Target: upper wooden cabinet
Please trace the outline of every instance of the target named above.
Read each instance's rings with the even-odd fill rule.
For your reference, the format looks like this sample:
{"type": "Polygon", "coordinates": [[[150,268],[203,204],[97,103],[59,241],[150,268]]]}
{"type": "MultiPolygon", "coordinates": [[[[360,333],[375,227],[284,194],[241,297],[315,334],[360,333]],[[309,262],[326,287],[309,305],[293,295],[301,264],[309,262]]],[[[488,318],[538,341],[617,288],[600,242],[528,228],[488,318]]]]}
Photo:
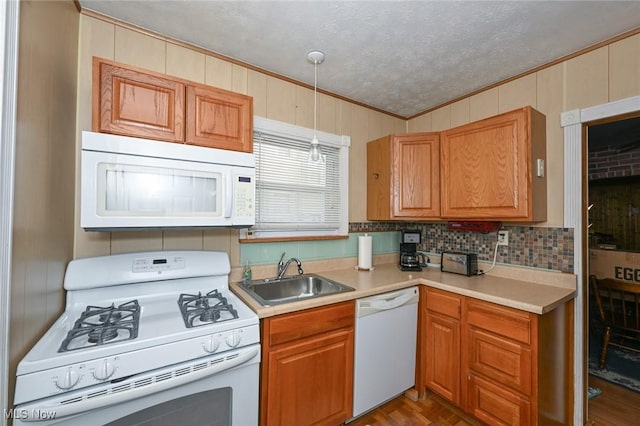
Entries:
{"type": "Polygon", "coordinates": [[[544,171],[538,176],[538,160],[544,160],[546,152],[546,127],[544,115],[530,107],[519,109],[445,131],[441,133],[440,167],[441,173],[441,210],[443,219],[484,219],[523,222],[536,222],[546,220],[547,207],[546,198],[546,179],[544,171]]]}
{"type": "Polygon", "coordinates": [[[185,95],[185,85],[173,79],[150,72],[143,72],[94,57],[93,74],[93,131],[154,139],[173,142],[184,142],[185,95]]]}
{"type": "Polygon", "coordinates": [[[440,208],[439,133],[414,133],[399,135],[390,135],[367,143],[367,220],[417,219],[419,220],[438,219],[440,215],[440,208]]]}
{"type": "Polygon", "coordinates": [[[252,97],[138,68],[94,57],[93,70],[93,114],[92,127],[94,131],[173,142],[186,143],[203,146],[247,152],[252,152],[253,114],[252,97]]]}
{"type": "Polygon", "coordinates": [[[188,85],[186,97],[187,103],[186,143],[232,150],[252,152],[253,125],[252,98],[213,87],[188,85]]]}

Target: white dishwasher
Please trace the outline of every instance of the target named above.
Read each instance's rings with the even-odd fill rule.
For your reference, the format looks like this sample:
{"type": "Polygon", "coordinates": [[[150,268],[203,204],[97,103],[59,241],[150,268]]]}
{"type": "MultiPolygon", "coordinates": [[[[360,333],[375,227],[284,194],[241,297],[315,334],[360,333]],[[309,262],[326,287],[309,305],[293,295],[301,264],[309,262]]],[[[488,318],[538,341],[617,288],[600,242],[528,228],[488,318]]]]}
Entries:
{"type": "Polygon", "coordinates": [[[393,398],[415,385],[415,372],[417,328],[418,287],[404,289],[356,300],[354,383],[353,414],[354,418],[393,398]]]}

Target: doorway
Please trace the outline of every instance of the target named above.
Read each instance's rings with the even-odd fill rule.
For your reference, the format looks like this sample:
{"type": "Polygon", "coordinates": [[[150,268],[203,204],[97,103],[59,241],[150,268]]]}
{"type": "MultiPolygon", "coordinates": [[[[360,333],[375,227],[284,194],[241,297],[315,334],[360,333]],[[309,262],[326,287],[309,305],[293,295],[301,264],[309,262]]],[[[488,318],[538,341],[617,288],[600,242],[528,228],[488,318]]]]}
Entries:
{"type": "MultiPolygon", "coordinates": [[[[586,147],[587,166],[585,183],[587,200],[587,250],[586,275],[600,279],[611,278],[631,284],[636,288],[640,288],[640,276],[632,273],[640,267],[640,112],[629,115],[610,117],[601,122],[586,123],[587,142],[586,147]]],[[[609,344],[602,360],[605,334],[591,281],[587,290],[588,305],[587,314],[587,357],[589,394],[594,398],[587,401],[589,421],[623,424],[628,418],[618,418],[619,414],[610,407],[614,402],[622,407],[627,406],[636,413],[633,418],[640,416],[640,408],[636,409],[640,396],[640,364],[640,353],[627,348],[640,349],[640,344],[634,340],[614,338],[610,342],[622,344],[625,349],[609,344]]],[[[608,309],[605,302],[604,309],[608,309]]]]}
{"type": "Polygon", "coordinates": [[[568,111],[561,114],[561,124],[564,134],[564,227],[574,228],[574,271],[577,281],[574,327],[576,331],[574,338],[574,359],[575,363],[574,388],[574,425],[584,425],[587,419],[587,392],[588,366],[587,362],[588,324],[588,260],[587,203],[587,131],[589,126],[615,121],[619,118],[640,115],[640,96],[639,96],[592,107],[568,111]]]}

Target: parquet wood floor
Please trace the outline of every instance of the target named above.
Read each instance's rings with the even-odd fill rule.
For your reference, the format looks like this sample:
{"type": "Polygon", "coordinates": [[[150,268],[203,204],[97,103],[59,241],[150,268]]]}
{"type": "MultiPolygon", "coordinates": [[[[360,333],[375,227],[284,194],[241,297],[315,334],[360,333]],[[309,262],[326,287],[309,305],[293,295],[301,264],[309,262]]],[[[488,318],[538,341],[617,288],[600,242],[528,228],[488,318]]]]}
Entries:
{"type": "Polygon", "coordinates": [[[592,376],[589,376],[589,385],[595,387],[601,388],[602,394],[592,399],[588,403],[588,420],[587,425],[594,426],[635,426],[640,424],[640,394],[628,390],[624,388],[592,376]]]}
{"type": "MultiPolygon", "coordinates": [[[[414,401],[404,396],[398,397],[370,412],[347,424],[347,426],[421,426],[425,425],[438,426],[477,426],[483,424],[474,420],[460,410],[433,393],[428,393],[425,399],[414,401]]],[[[590,376],[588,385],[601,388],[604,393],[589,401],[587,426],[635,426],[640,424],[640,394],[634,392],[594,377],[590,376]]]]}
{"type": "Polygon", "coordinates": [[[394,399],[372,411],[347,424],[347,426],[420,426],[424,425],[439,426],[474,426],[482,424],[473,420],[461,411],[449,404],[441,398],[433,393],[429,393],[426,398],[414,402],[405,396],[401,396],[394,399]]]}

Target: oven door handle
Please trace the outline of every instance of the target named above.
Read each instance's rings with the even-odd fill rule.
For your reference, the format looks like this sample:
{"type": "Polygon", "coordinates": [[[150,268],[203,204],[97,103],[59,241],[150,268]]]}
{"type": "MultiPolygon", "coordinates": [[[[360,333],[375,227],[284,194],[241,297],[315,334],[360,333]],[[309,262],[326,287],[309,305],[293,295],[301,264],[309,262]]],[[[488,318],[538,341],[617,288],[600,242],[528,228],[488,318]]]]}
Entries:
{"type": "MultiPolygon", "coordinates": [[[[61,418],[78,414],[91,410],[117,404],[172,388],[184,385],[232,368],[245,363],[259,355],[260,345],[256,345],[240,352],[236,352],[221,359],[216,357],[210,366],[200,369],[190,368],[190,372],[184,373],[185,365],[172,367],[169,369],[176,372],[180,371],[182,375],[174,374],[172,378],[159,381],[152,380],[154,376],[167,374],[167,369],[133,378],[128,382],[122,382],[114,384],[120,389],[128,384],[130,388],[113,393],[108,390],[101,396],[90,397],[87,395],[96,393],[95,388],[84,392],[77,396],[68,394],[31,404],[22,405],[18,407],[22,415],[21,420],[27,422],[34,422],[61,418]],[[73,400],[64,404],[59,403],[62,400],[66,401],[73,400]]],[[[193,362],[192,365],[201,365],[203,362],[193,362]]]]}

